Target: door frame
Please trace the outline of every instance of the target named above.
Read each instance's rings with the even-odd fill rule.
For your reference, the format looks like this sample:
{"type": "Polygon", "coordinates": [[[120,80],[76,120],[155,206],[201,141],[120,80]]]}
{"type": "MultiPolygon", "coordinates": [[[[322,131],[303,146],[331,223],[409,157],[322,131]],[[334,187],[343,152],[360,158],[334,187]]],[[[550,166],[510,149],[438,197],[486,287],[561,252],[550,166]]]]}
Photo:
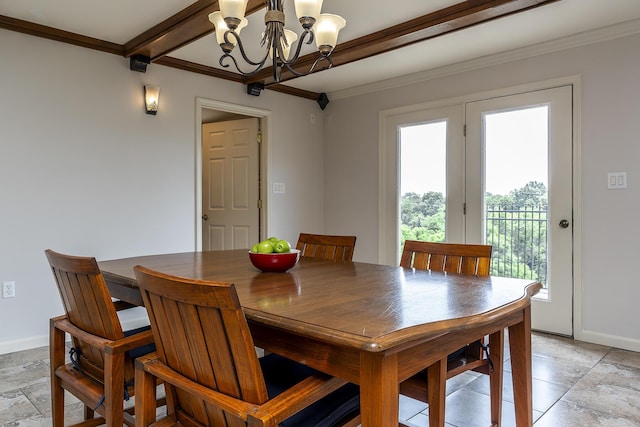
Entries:
{"type": "Polygon", "coordinates": [[[261,187],[258,192],[262,205],[260,211],[260,222],[262,226],[259,231],[262,237],[270,227],[269,220],[269,206],[267,186],[269,175],[270,146],[268,142],[270,138],[270,129],[269,122],[271,111],[252,107],[198,97],[196,97],[195,108],[195,202],[195,251],[202,251],[202,125],[202,112],[204,108],[259,118],[262,137],[261,146],[259,151],[260,159],[260,177],[261,187]]]}
{"type": "Polygon", "coordinates": [[[389,247],[395,247],[394,241],[400,242],[397,227],[389,226],[397,223],[397,219],[392,219],[399,203],[398,158],[390,158],[389,153],[394,151],[390,145],[397,145],[397,139],[395,128],[399,115],[406,115],[424,110],[433,109],[496,97],[569,85],[573,85],[573,151],[572,155],[573,167],[572,179],[573,207],[573,331],[575,339],[582,339],[582,172],[581,135],[582,77],[579,74],[476,93],[435,101],[383,110],[379,114],[378,169],[379,173],[378,194],[378,262],[388,264],[393,257],[389,255],[389,247]]]}

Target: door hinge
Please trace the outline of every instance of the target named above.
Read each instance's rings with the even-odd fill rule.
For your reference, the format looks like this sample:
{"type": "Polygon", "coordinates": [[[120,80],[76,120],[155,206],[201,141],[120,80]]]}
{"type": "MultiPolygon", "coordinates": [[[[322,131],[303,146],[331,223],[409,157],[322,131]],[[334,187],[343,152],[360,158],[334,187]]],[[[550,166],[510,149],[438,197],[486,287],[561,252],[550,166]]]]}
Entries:
{"type": "Polygon", "coordinates": [[[257,201],[257,208],[260,209],[262,208],[262,201],[263,200],[259,199],[257,201]]]}
{"type": "Polygon", "coordinates": [[[463,203],[463,215],[466,215],[466,203],[463,203]]]}
{"type": "Polygon", "coordinates": [[[262,141],[262,133],[260,132],[258,132],[256,138],[257,143],[260,144],[262,141]]]}
{"type": "Polygon", "coordinates": [[[463,136],[466,137],[467,127],[465,123],[463,126],[463,136]]]}

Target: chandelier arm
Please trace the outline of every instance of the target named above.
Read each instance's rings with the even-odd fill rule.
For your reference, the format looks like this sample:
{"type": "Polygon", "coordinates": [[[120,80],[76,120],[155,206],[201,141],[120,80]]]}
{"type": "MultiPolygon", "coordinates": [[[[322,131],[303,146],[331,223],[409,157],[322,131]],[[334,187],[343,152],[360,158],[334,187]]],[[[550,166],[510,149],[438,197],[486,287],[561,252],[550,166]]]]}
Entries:
{"type": "Polygon", "coordinates": [[[302,77],[307,75],[315,71],[317,65],[322,61],[326,61],[330,64],[321,70],[332,68],[333,64],[332,59],[328,56],[323,55],[317,58],[312,65],[308,71],[304,73],[300,73],[294,70],[292,66],[288,63],[283,64],[289,71],[297,77],[302,77]]]}
{"type": "MultiPolygon", "coordinates": [[[[224,35],[225,42],[231,44],[230,42],[229,35],[233,35],[237,43],[238,48],[243,59],[250,65],[261,67],[265,63],[268,56],[268,50],[264,57],[258,62],[252,60],[248,57],[246,53],[241,39],[239,35],[235,31],[231,30],[227,30],[224,35]]],[[[230,52],[225,52],[225,55],[231,56],[230,52]]]]}
{"type": "Polygon", "coordinates": [[[313,42],[314,38],[313,32],[305,29],[297,43],[296,49],[294,53],[293,57],[287,60],[283,60],[282,63],[290,69],[288,66],[296,62],[299,57],[303,44],[309,44],[313,42]],[[309,37],[309,40],[305,42],[305,38],[309,37]]]}
{"type": "Polygon", "coordinates": [[[223,67],[228,69],[229,65],[222,62],[226,59],[229,59],[233,64],[235,68],[238,72],[244,76],[249,77],[257,74],[262,68],[262,64],[258,64],[256,68],[251,71],[247,72],[243,71],[238,65],[237,61],[235,57],[227,53],[226,53],[221,56],[219,63],[223,67]]]}
{"type": "Polygon", "coordinates": [[[224,53],[220,58],[219,61],[219,65],[225,68],[229,68],[231,66],[228,64],[224,63],[224,60],[228,58],[231,58],[231,62],[232,60],[235,64],[236,70],[238,67],[234,57],[228,54],[224,53]]]}
{"type": "Polygon", "coordinates": [[[331,57],[326,55],[323,55],[318,58],[314,62],[312,66],[309,71],[309,73],[314,72],[317,65],[318,64],[323,60],[328,62],[328,66],[322,69],[329,69],[333,67],[333,62],[331,57]]]}

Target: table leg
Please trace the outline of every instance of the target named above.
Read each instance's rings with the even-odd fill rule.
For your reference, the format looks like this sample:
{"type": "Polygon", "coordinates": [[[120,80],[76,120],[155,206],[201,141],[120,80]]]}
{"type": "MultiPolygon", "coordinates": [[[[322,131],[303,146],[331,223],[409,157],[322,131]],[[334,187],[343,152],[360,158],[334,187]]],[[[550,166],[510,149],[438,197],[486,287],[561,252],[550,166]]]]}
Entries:
{"type": "Polygon", "coordinates": [[[361,363],[360,376],[360,393],[361,423],[362,427],[388,427],[394,425],[398,425],[399,401],[398,360],[397,354],[388,355],[376,353],[362,352],[360,358],[361,363]]]}
{"type": "Polygon", "coordinates": [[[516,423],[516,427],[531,427],[533,423],[532,384],[532,359],[531,330],[531,309],[528,305],[523,311],[523,321],[509,327],[510,355],[511,359],[516,423]]]}
{"type": "Polygon", "coordinates": [[[445,423],[445,408],[446,390],[447,368],[447,358],[439,360],[428,367],[427,374],[427,402],[429,406],[429,427],[444,427],[445,423]]]}
{"type": "Polygon", "coordinates": [[[490,355],[493,365],[490,375],[491,422],[493,426],[501,427],[502,407],[503,368],[504,354],[504,330],[502,329],[490,335],[489,342],[490,355]]]}

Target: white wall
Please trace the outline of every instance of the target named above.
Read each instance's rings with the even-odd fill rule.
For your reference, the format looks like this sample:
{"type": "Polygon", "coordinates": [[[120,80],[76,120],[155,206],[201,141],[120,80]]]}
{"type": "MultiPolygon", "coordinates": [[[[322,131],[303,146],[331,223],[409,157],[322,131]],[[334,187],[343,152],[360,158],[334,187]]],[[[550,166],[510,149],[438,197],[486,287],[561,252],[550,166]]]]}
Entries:
{"type": "Polygon", "coordinates": [[[640,34],[618,39],[430,80],[369,94],[331,101],[325,113],[325,228],[353,231],[359,237],[354,259],[375,262],[378,254],[377,188],[378,184],[378,113],[383,110],[451,98],[578,74],[582,76],[582,229],[582,283],[577,283],[581,300],[575,301],[583,317],[577,320],[581,327],[574,332],[579,339],[640,351],[640,316],[636,315],[640,292],[637,264],[640,254],[638,217],[640,210],[640,145],[638,139],[638,122],[640,118],[640,53],[640,34]],[[623,191],[608,191],[606,184],[607,172],[627,171],[628,189],[623,191]]]}
{"type": "Polygon", "coordinates": [[[260,97],[249,96],[241,85],[152,64],[145,74],[131,71],[125,58],[11,32],[0,29],[0,281],[16,281],[16,298],[0,300],[0,354],[48,343],[48,319],[64,311],[43,251],[48,248],[71,254],[94,256],[100,260],[156,253],[195,250],[195,98],[199,97],[270,110],[268,139],[270,188],[273,181],[286,183],[287,193],[269,199],[270,233],[294,241],[300,231],[322,231],[323,217],[322,146],[323,136],[321,111],[315,102],[264,90],[260,97]],[[157,116],[145,115],[143,108],[143,84],[160,85],[160,110],[157,116]],[[311,112],[316,114],[319,122],[311,126],[309,119],[311,112]]]}
{"type": "Polygon", "coordinates": [[[582,74],[582,267],[581,300],[576,302],[582,314],[578,338],[640,351],[640,318],[635,313],[640,294],[634,267],[640,254],[637,214],[640,208],[640,144],[636,143],[640,101],[638,35],[440,78],[389,90],[332,101],[323,115],[314,102],[267,91],[259,97],[249,97],[240,85],[151,64],[146,74],[129,71],[127,59],[2,30],[0,34],[0,281],[17,281],[17,297],[0,301],[0,354],[47,343],[48,319],[63,310],[43,253],[45,248],[106,259],[161,252],[191,251],[195,245],[195,141],[195,97],[201,97],[270,110],[269,182],[285,182],[287,194],[270,195],[270,233],[295,241],[300,231],[355,234],[359,237],[354,260],[375,262],[377,258],[378,113],[383,110],[577,74],[582,74]],[[160,111],[156,117],[143,114],[142,87],[145,83],[161,85],[160,111]],[[627,171],[629,188],[624,191],[606,191],[606,173],[614,171],[627,171]],[[316,113],[317,125],[309,124],[310,113],[316,113]]]}

